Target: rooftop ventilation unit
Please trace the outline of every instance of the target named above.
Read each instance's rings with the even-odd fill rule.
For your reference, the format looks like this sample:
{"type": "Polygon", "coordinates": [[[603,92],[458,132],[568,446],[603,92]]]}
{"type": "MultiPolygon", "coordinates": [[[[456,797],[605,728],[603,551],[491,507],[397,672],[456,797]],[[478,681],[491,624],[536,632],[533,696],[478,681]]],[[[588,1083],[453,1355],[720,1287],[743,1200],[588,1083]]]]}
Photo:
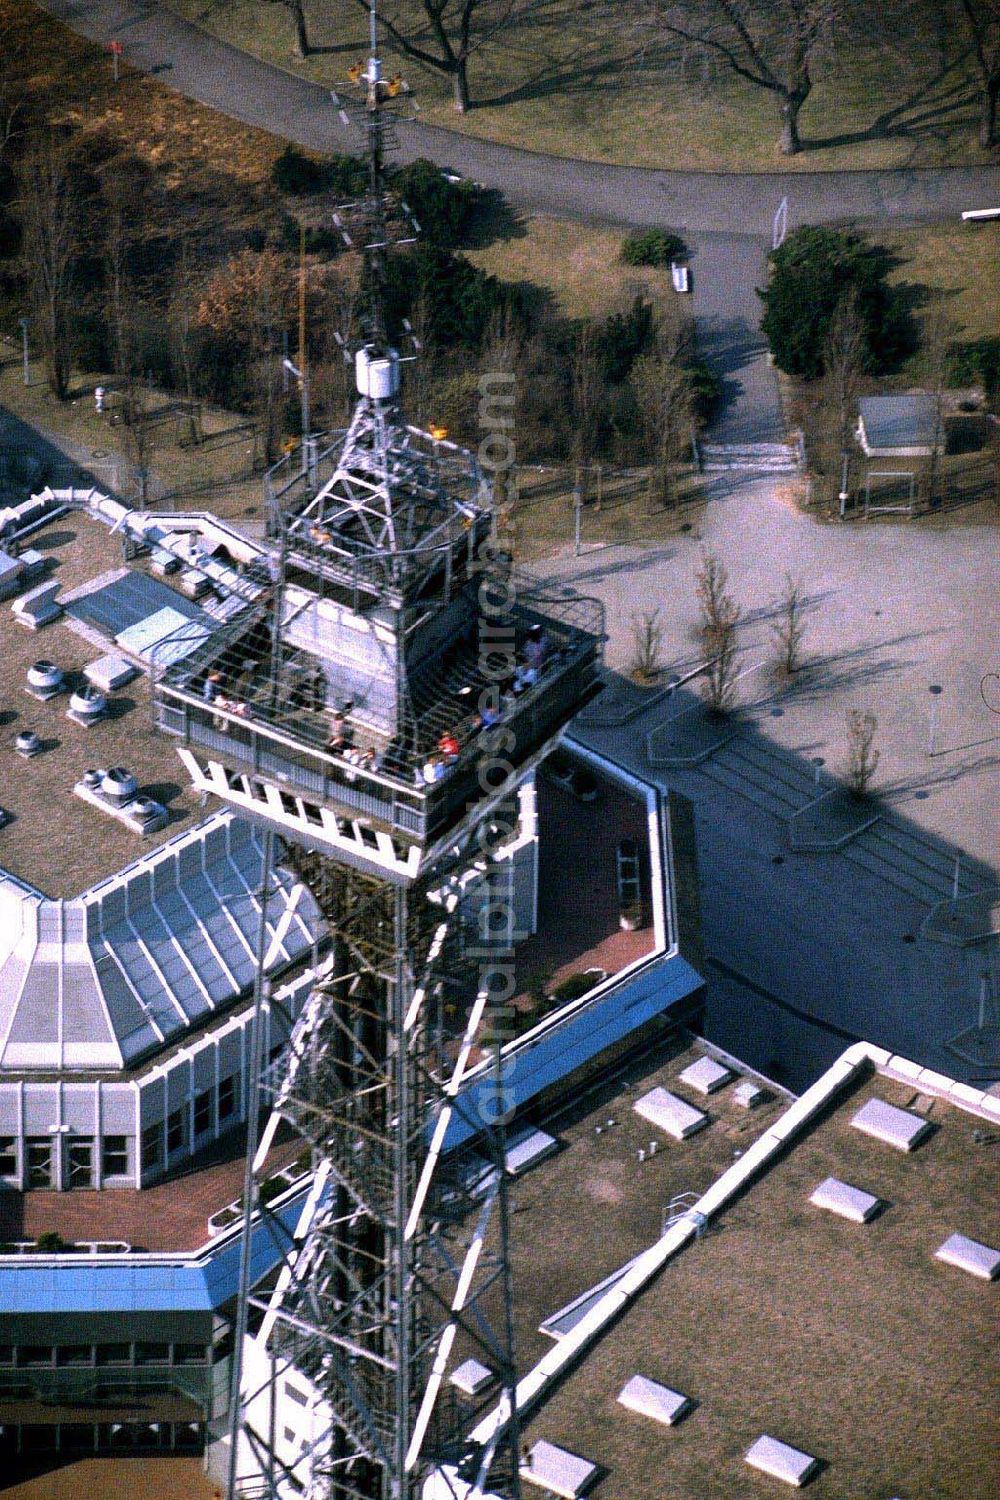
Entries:
{"type": "Polygon", "coordinates": [[[64,688],[64,675],[61,669],[50,660],[42,659],[34,663],[27,671],[27,691],[41,701],[45,701],[59,694],[64,688]]]}
{"type": "Polygon", "coordinates": [[[86,684],[73,691],[66,716],[84,727],[88,727],[104,716],[107,710],[107,698],[99,689],[90,684],[86,684]]]}
{"type": "Polygon", "coordinates": [[[144,836],[163,828],[168,823],[168,814],[165,807],[151,798],[139,795],[138,779],[124,767],[113,767],[107,770],[88,769],[73,788],[74,794],[94,807],[113,816],[132,830],[144,836]]]}
{"type": "Polygon", "coordinates": [[[137,777],[125,768],[120,766],[111,768],[105,772],[100,785],[100,793],[115,805],[120,805],[135,798],[139,789],[137,777]]]}
{"type": "Polygon", "coordinates": [[[33,729],[25,729],[17,733],[14,742],[14,751],[26,759],[31,758],[41,751],[42,745],[40,738],[33,729]]]}

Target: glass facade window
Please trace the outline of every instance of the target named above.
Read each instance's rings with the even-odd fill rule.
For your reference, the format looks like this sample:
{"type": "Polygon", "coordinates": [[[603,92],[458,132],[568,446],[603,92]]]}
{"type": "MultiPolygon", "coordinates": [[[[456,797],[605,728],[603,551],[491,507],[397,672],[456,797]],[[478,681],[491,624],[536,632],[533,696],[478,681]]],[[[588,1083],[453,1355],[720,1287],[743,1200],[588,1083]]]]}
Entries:
{"type": "Polygon", "coordinates": [[[94,1184],[94,1139],[90,1137],[77,1137],[69,1140],[67,1146],[67,1162],[68,1182],[69,1188],[92,1188],[94,1184]]]}
{"type": "Polygon", "coordinates": [[[173,1363],[178,1366],[197,1365],[203,1365],[207,1363],[207,1350],[204,1345],[179,1343],[173,1346],[173,1363]]]}
{"type": "Polygon", "coordinates": [[[26,1150],[28,1187],[33,1188],[51,1188],[53,1184],[52,1177],[53,1147],[51,1137],[28,1137],[25,1142],[26,1150]]]}
{"type": "Polygon", "coordinates": [[[127,1365],[131,1363],[131,1344],[127,1343],[117,1343],[97,1344],[96,1349],[96,1361],[99,1366],[112,1366],[127,1365]]]}
{"type": "Polygon", "coordinates": [[[0,1136],[0,1177],[16,1178],[17,1174],[17,1143],[15,1137],[5,1136],[0,1136]]]}
{"type": "Polygon", "coordinates": [[[127,1176],[129,1172],[128,1138],[124,1135],[109,1135],[104,1137],[102,1151],[102,1173],[103,1177],[127,1176]]]}
{"type": "Polygon", "coordinates": [[[135,1346],[135,1365],[165,1365],[169,1363],[170,1357],[170,1344],[165,1342],[137,1342],[135,1346]]]}
{"type": "Polygon", "coordinates": [[[194,1132],[197,1137],[212,1129],[212,1117],[213,1091],[209,1090],[196,1095],[194,1102],[194,1132]]]}
{"type": "Polygon", "coordinates": [[[56,1363],[60,1366],[90,1366],[93,1362],[93,1347],[89,1345],[67,1345],[56,1347],[56,1363]]]}
{"type": "Polygon", "coordinates": [[[169,1156],[179,1151],[186,1145],[186,1112],[182,1107],[168,1115],[166,1132],[167,1152],[169,1156]]]}
{"type": "Polygon", "coordinates": [[[163,1143],[164,1127],[161,1121],[143,1128],[141,1138],[141,1168],[146,1171],[153,1170],[162,1166],[163,1158],[163,1143]]]}
{"type": "Polygon", "coordinates": [[[220,1121],[233,1117],[238,1111],[238,1080],[235,1075],[221,1080],[218,1087],[218,1117],[220,1121]]]}

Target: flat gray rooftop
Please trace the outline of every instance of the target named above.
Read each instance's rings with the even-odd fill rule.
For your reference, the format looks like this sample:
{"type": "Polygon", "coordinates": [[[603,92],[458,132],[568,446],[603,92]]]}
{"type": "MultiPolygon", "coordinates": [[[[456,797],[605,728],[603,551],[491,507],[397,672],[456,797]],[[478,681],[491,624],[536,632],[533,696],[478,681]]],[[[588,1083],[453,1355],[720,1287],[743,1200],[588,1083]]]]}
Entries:
{"type": "MultiPolygon", "coordinates": [[[[819,1496],[927,1495],[964,1500],[997,1492],[996,1391],[1000,1385],[1000,1356],[995,1337],[996,1287],[941,1266],[934,1253],[955,1229],[990,1246],[1000,1243],[1000,1206],[995,1195],[996,1149],[973,1140],[979,1120],[936,1100],[929,1111],[933,1132],[913,1155],[888,1149],[850,1127],[853,1114],[870,1097],[912,1109],[915,1090],[872,1076],[844,1098],[673,1261],[584,1358],[525,1427],[525,1442],[543,1439],[581,1454],[602,1467],[593,1493],[600,1500],[659,1500],[664,1494],[754,1500],[775,1491],[743,1459],[763,1432],[823,1461],[810,1487],[819,1496]],[[667,1429],[621,1407],[618,1395],[636,1373],[690,1397],[694,1409],[675,1429],[667,1429]],[[817,1181],[828,1175],[863,1184],[887,1204],[864,1229],[809,1203],[817,1181]]],[[[515,1190],[516,1199],[531,1185],[531,1213],[512,1218],[516,1257],[539,1245],[543,1266],[554,1244],[568,1273],[590,1260],[592,1279],[606,1273],[606,1235],[621,1222],[620,1260],[634,1253],[637,1216],[666,1203],[675,1182],[700,1190],[707,1161],[694,1154],[726,1140],[729,1161],[738,1147],[724,1093],[707,1102],[717,1121],[688,1142],[665,1148],[670,1180],[658,1177],[659,1153],[643,1183],[650,1197],[641,1206],[631,1197],[637,1174],[623,1158],[614,1177],[629,1197],[603,1208],[593,1188],[610,1195],[611,1178],[597,1167],[600,1153],[620,1150],[621,1138],[577,1139],[515,1190]],[[566,1200],[574,1157],[577,1210],[570,1222],[566,1200]]],[[[534,1304],[538,1290],[515,1277],[515,1298],[534,1304]]],[[[632,1115],[626,1099],[604,1114],[632,1115]]]]}
{"type": "MultiPolygon", "coordinates": [[[[109,716],[87,730],[67,719],[68,695],[64,693],[42,704],[24,692],[27,669],[42,657],[53,661],[71,677],[114,647],[81,637],[67,616],[35,633],[17,624],[6,600],[0,604],[0,805],[13,816],[0,833],[0,866],[52,899],[73,897],[187,827],[200,812],[171,742],[153,731],[148,678],[141,675],[112,696],[109,716]],[[167,805],[170,820],[164,830],[145,839],[71,795],[73,786],[87,768],[123,765],[137,774],[142,792],[167,805]],[[32,727],[43,740],[44,752],[25,761],[12,750],[16,733],[32,727]]],[[[64,595],[122,566],[121,545],[105,526],[76,514],[55,520],[31,538],[31,545],[52,559],[47,577],[59,580],[64,595]]]]}

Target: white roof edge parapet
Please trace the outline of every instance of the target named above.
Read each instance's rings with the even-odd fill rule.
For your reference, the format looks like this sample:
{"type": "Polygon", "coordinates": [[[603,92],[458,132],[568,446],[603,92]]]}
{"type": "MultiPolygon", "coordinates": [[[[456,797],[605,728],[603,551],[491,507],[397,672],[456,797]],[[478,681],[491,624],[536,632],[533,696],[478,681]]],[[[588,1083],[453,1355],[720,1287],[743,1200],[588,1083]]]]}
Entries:
{"type": "Polygon", "coordinates": [[[107,525],[114,531],[125,529],[143,536],[157,527],[163,527],[172,532],[197,532],[206,536],[214,533],[218,539],[229,538],[252,555],[264,558],[269,555],[269,548],[208,511],[176,512],[141,511],[127,505],[93,486],[52,489],[46,485],[45,490],[30,497],[31,501],[48,501],[77,510],[86,510],[92,518],[107,525]]]}
{"type": "MultiPolygon", "coordinates": [[[[742,1189],[747,1181],[768,1165],[793,1137],[862,1071],[871,1068],[888,1077],[899,1076],[898,1063],[912,1069],[914,1065],[871,1043],[853,1043],[699,1199],[686,1215],[633,1261],[631,1269],[614,1283],[581,1321],[519,1381],[514,1395],[521,1416],[539,1403],[547,1390],[604,1332],[672,1257],[698,1235],[699,1224],[721,1211],[742,1189]]],[[[505,1395],[471,1432],[470,1440],[485,1447],[510,1420],[509,1404],[505,1395]]],[[[969,1097],[976,1092],[959,1083],[945,1080],[951,1087],[937,1090],[939,1096],[995,1121],[995,1116],[981,1101],[993,1098],[982,1092],[978,1110],[969,1097]]],[[[905,1082],[914,1082],[912,1072],[905,1072],[905,1082]]],[[[931,1070],[917,1068],[918,1079],[931,1070]]],[[[941,1081],[944,1075],[930,1074],[941,1081]]]]}

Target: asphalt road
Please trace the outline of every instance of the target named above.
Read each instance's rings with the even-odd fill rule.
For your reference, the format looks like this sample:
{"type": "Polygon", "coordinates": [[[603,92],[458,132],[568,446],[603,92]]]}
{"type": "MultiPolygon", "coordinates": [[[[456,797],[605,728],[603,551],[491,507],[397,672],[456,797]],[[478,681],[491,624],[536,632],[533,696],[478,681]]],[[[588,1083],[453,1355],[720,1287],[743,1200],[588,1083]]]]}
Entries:
{"type": "MultiPolygon", "coordinates": [[[[846,220],[923,220],[956,215],[963,209],[1000,203],[1000,165],[873,172],[722,174],[646,170],[546,156],[478,141],[443,129],[414,123],[400,130],[400,157],[426,156],[503,192],[520,207],[581,220],[769,237],[774,214],[783,195],[789,199],[789,225],[846,220]]],[[[94,41],[122,40],[127,61],[182,93],[238,119],[320,151],[358,149],[355,134],[341,124],[325,89],[253,58],[187,22],[154,0],[40,0],[43,9],[94,41]]]]}

